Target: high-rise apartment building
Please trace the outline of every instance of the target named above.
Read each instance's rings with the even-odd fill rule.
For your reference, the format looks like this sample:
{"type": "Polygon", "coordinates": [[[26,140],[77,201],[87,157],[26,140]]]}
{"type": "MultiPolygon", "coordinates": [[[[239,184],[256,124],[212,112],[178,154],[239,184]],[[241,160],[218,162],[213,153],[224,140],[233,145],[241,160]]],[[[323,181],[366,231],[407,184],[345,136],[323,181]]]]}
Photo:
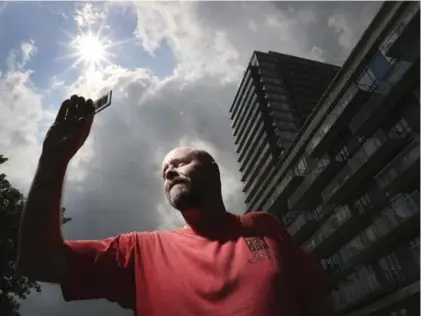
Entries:
{"type": "MultiPolygon", "coordinates": [[[[308,253],[318,258],[328,277],[331,300],[337,315],[364,316],[416,316],[420,315],[420,181],[420,75],[419,71],[420,39],[420,2],[385,2],[360,40],[290,145],[281,157],[271,177],[258,183],[258,201],[255,209],[269,212],[277,216],[293,237],[308,253]]],[[[239,110],[233,106],[234,120],[239,110]]],[[[249,118],[247,124],[255,124],[255,120],[249,118]]],[[[266,168],[260,164],[259,169],[266,168]]]]}
{"type": "Polygon", "coordinates": [[[251,208],[256,205],[256,194],[260,188],[260,184],[273,173],[273,168],[280,157],[293,141],[299,130],[338,71],[340,67],[274,52],[265,53],[254,52],[245,73],[230,111],[240,167],[244,184],[245,201],[251,208]]]}

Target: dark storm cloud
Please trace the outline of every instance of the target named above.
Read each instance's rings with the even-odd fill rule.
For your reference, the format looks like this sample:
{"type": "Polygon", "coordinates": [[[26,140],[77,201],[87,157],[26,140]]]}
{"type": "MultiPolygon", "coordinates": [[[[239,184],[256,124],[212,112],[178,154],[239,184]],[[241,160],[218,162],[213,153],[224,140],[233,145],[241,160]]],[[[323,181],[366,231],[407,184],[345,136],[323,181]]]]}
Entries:
{"type": "Polygon", "coordinates": [[[280,1],[273,4],[281,10],[287,10],[292,7],[295,10],[308,10],[314,13],[318,21],[314,23],[315,31],[308,30],[306,33],[306,40],[309,45],[315,45],[323,49],[326,53],[326,61],[334,64],[341,65],[347,57],[349,53],[349,48],[354,47],[360,36],[367,27],[382,4],[382,1],[372,1],[368,2],[358,1],[326,1],[320,2],[314,1],[308,1],[288,2],[280,1]],[[346,47],[339,45],[340,39],[344,32],[349,33],[346,47]],[[335,18],[339,18],[344,24],[340,30],[334,28],[335,18]]]}

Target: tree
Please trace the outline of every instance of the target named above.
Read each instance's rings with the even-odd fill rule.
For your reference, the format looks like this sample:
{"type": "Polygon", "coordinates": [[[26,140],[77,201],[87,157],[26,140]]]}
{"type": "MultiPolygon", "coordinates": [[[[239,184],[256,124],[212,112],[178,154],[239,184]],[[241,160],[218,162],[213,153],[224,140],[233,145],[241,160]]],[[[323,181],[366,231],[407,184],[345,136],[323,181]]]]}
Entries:
{"type": "MultiPolygon", "coordinates": [[[[17,245],[20,219],[24,206],[25,198],[18,190],[14,188],[6,178],[6,174],[0,174],[0,315],[5,316],[19,316],[19,309],[20,305],[18,301],[26,299],[32,290],[40,291],[41,289],[37,282],[30,281],[27,277],[19,275],[16,271],[15,264],[17,253],[17,245]]],[[[62,223],[64,224],[72,219],[64,216],[65,208],[62,208],[63,218],[62,223]]],[[[0,155],[0,166],[8,160],[2,155],[0,155]]]]}

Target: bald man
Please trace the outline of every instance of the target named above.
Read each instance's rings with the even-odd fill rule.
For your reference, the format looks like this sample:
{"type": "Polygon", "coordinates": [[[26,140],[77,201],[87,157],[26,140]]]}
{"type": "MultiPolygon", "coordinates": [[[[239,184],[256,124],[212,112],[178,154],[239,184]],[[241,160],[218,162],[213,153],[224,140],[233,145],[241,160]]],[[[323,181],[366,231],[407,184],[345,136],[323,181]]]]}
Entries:
{"type": "Polygon", "coordinates": [[[323,275],[311,258],[292,242],[291,238],[271,215],[261,212],[254,212],[239,216],[227,212],[222,199],[220,174],[217,163],[206,151],[189,148],[179,148],[172,151],[163,159],[162,172],[166,197],[171,205],[181,213],[187,223],[186,227],[170,231],[126,233],[100,241],[64,241],[61,231],[60,203],[64,177],[68,163],[84,143],[89,134],[93,119],[93,102],[75,95],[63,102],[56,119],[46,135],[37,171],[30,190],[21,224],[18,263],[19,271],[34,280],[60,284],[65,301],[103,298],[135,311],[136,316],[234,315],[243,316],[324,316],[330,314],[323,275]]]}

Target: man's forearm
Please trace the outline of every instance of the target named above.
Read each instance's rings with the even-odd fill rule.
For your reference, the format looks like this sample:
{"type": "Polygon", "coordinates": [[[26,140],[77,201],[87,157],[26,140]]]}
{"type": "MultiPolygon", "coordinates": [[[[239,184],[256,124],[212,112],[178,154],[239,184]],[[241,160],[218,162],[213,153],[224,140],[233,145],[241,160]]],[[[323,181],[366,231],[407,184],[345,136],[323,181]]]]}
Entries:
{"type": "Polygon", "coordinates": [[[61,198],[64,178],[68,164],[58,163],[45,157],[41,157],[38,166],[34,179],[27,198],[21,222],[20,231],[20,239],[18,255],[18,267],[23,270],[27,270],[36,266],[35,259],[47,256],[63,245],[63,240],[61,230],[61,198]]]}

